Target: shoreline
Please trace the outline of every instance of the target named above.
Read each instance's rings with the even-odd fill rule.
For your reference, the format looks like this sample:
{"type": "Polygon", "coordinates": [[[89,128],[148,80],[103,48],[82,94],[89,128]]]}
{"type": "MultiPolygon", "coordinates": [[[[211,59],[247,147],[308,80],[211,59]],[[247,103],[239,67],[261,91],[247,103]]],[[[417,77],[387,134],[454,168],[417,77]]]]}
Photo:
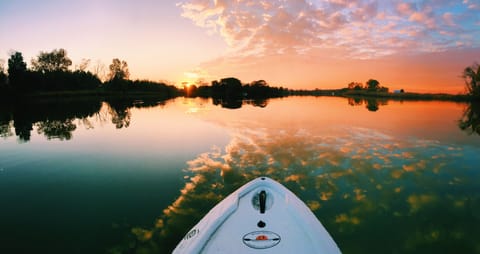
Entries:
{"type": "Polygon", "coordinates": [[[477,100],[480,98],[476,98],[472,96],[468,95],[457,94],[457,95],[452,94],[436,93],[388,93],[374,92],[352,93],[347,93],[342,94],[342,97],[364,97],[385,99],[400,100],[416,100],[429,101],[433,100],[444,101],[467,102],[479,101],[477,100]]]}
{"type": "MultiPolygon", "coordinates": [[[[480,99],[470,95],[462,94],[430,93],[412,93],[408,92],[402,93],[396,93],[369,91],[355,91],[344,89],[318,90],[289,90],[281,97],[298,96],[313,96],[317,97],[321,96],[334,97],[355,98],[364,97],[378,99],[424,101],[438,100],[439,101],[470,102],[480,101],[480,99]]],[[[0,94],[2,100],[47,99],[51,98],[54,99],[63,98],[67,99],[87,97],[116,97],[139,98],[159,98],[166,99],[178,97],[203,97],[199,95],[189,96],[180,93],[174,95],[151,91],[109,91],[101,89],[93,90],[79,90],[73,91],[69,90],[59,91],[48,91],[20,94],[9,91],[0,94]]],[[[276,97],[265,97],[264,99],[278,98],[276,97]]],[[[207,97],[212,98],[212,96],[207,97]]]]}

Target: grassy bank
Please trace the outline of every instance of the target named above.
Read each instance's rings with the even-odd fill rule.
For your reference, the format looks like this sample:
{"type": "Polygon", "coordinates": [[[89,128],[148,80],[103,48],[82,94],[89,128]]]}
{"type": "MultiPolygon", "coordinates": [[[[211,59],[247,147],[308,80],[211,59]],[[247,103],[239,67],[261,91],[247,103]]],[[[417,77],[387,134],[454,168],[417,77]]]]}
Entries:
{"type": "Polygon", "coordinates": [[[480,99],[469,95],[459,94],[456,95],[452,94],[448,94],[438,93],[434,94],[426,93],[395,93],[368,91],[339,91],[334,95],[345,97],[363,97],[382,98],[400,100],[431,100],[454,101],[464,101],[466,102],[471,101],[475,101],[480,99]]]}
{"type": "MultiPolygon", "coordinates": [[[[363,90],[340,89],[318,90],[290,90],[283,95],[288,96],[324,96],[347,97],[360,97],[377,98],[399,100],[430,100],[453,101],[467,102],[476,101],[480,101],[480,98],[469,95],[461,94],[451,94],[437,93],[433,94],[429,93],[394,93],[363,90]]],[[[166,99],[184,95],[180,92],[173,94],[159,91],[129,90],[122,91],[99,88],[98,89],[80,90],[70,91],[72,90],[33,92],[19,95],[9,91],[3,91],[0,94],[0,99],[5,100],[28,99],[70,98],[89,97],[115,97],[134,98],[138,99],[145,98],[151,98],[166,99]]]]}
{"type": "Polygon", "coordinates": [[[99,88],[100,89],[82,90],[77,90],[73,91],[69,90],[59,91],[45,91],[33,92],[22,94],[17,94],[13,92],[5,92],[0,94],[0,98],[5,101],[12,100],[10,101],[19,100],[26,100],[33,99],[31,100],[46,99],[54,99],[63,98],[67,99],[101,97],[101,98],[108,97],[114,97],[135,98],[139,99],[144,98],[151,98],[166,99],[174,97],[174,96],[156,91],[138,91],[134,90],[126,91],[117,91],[107,90],[99,88]]]}

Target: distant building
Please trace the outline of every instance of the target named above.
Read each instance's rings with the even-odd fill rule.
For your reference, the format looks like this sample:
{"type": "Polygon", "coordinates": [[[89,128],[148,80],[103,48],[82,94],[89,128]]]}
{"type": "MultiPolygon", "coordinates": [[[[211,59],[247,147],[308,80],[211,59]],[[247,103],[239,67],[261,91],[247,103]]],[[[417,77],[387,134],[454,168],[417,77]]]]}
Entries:
{"type": "Polygon", "coordinates": [[[393,94],[394,93],[396,94],[403,93],[404,93],[404,89],[399,89],[401,90],[394,90],[393,94]]]}

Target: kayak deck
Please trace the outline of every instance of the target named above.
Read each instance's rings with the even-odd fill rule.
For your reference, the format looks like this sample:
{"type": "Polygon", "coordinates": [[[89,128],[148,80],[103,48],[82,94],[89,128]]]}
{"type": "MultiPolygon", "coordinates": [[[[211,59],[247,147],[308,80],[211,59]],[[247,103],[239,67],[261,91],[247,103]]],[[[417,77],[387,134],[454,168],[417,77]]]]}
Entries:
{"type": "Polygon", "coordinates": [[[230,195],[216,206],[187,234],[174,251],[174,253],[340,253],[339,249],[329,234],[308,207],[291,192],[282,185],[267,177],[260,177],[248,183],[230,195]]]}

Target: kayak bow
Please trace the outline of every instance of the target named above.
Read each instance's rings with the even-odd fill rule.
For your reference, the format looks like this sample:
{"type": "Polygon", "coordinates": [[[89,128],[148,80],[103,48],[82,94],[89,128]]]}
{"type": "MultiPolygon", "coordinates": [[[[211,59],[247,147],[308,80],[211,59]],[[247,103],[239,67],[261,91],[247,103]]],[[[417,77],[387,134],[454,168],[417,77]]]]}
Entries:
{"type": "Polygon", "coordinates": [[[261,177],[249,182],[231,194],[217,205],[196,225],[189,231],[177,246],[173,253],[177,254],[186,253],[340,253],[339,248],[320,222],[306,205],[294,194],[278,182],[266,177],[261,177]]]}

